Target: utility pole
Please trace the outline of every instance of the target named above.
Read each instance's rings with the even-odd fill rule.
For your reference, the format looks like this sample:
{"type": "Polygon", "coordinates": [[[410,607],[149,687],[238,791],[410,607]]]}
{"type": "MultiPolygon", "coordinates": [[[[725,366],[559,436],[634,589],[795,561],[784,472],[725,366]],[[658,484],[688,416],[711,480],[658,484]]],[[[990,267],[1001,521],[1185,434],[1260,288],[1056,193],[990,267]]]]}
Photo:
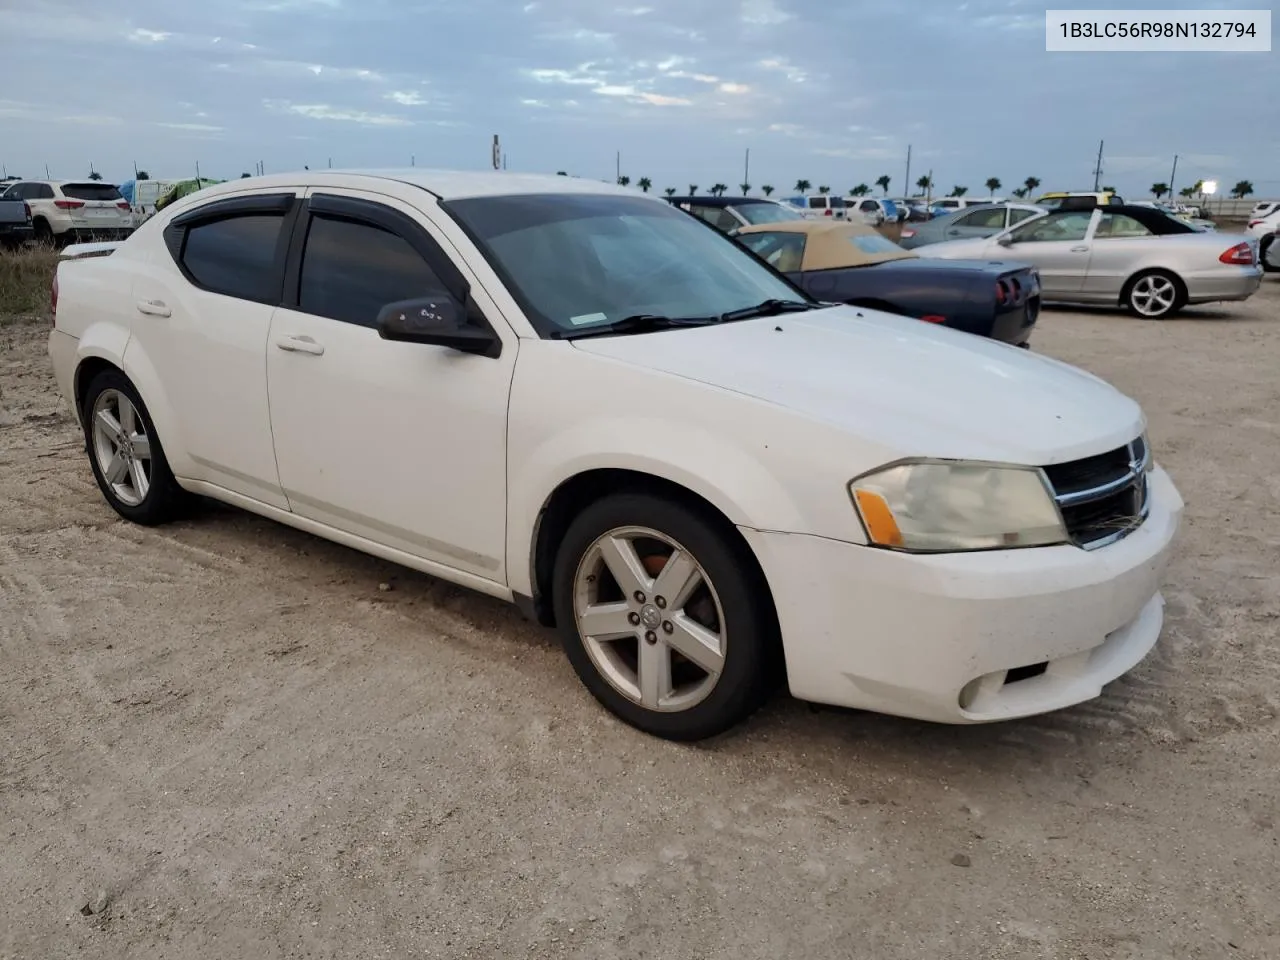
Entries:
{"type": "Polygon", "coordinates": [[[933,172],[931,168],[927,174],[928,186],[926,189],[926,206],[932,207],[931,201],[933,182],[933,172]]]}
{"type": "Polygon", "coordinates": [[[1094,175],[1094,192],[1098,192],[1102,173],[1102,162],[1104,141],[1100,141],[1094,175]]]}
{"type": "Polygon", "coordinates": [[[197,159],[195,163],[196,178],[197,182],[198,187],[201,179],[199,164],[197,159]]]}
{"type": "Polygon", "coordinates": [[[908,145],[904,186],[904,196],[910,197],[911,183],[910,178],[911,160],[912,146],[908,145]]]}
{"type": "Polygon", "coordinates": [[[744,176],[743,183],[750,183],[749,169],[750,159],[750,148],[746,149],[744,168],[744,176]]]}
{"type": "Polygon", "coordinates": [[[621,177],[621,172],[620,151],[617,151],[616,156],[616,164],[615,183],[619,181],[621,177]]]}
{"type": "Polygon", "coordinates": [[[49,170],[48,164],[46,163],[45,165],[46,179],[52,179],[49,170]]]}
{"type": "Polygon", "coordinates": [[[411,167],[417,166],[416,165],[416,155],[411,155],[411,167]]]}
{"type": "Polygon", "coordinates": [[[1175,193],[1174,195],[1176,172],[1178,160],[1178,155],[1175,155],[1173,162],[1173,166],[1168,187],[1169,185],[1169,197],[1171,202],[1174,202],[1175,193]]]}
{"type": "Polygon", "coordinates": [[[493,137],[492,150],[492,165],[494,170],[499,170],[501,165],[501,149],[499,135],[495,134],[493,137]]]}
{"type": "Polygon", "coordinates": [[[331,157],[329,158],[328,159],[328,168],[331,169],[332,167],[332,161],[331,157]]]}

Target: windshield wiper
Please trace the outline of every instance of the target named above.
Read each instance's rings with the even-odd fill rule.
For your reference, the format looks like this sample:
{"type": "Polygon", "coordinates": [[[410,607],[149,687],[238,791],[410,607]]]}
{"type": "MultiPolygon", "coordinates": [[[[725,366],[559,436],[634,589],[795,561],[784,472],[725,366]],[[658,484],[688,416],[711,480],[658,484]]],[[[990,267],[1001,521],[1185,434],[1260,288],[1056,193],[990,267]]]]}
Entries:
{"type": "Polygon", "coordinates": [[[587,329],[557,331],[553,334],[553,338],[570,340],[601,336],[641,333],[670,329],[705,326],[721,322],[719,317],[671,317],[654,314],[634,314],[604,325],[587,329]]]}
{"type": "Polygon", "coordinates": [[[769,299],[753,306],[727,312],[721,315],[719,319],[723,322],[730,322],[758,317],[776,316],[783,313],[800,312],[817,309],[818,305],[803,301],[773,299],[769,299]]]}

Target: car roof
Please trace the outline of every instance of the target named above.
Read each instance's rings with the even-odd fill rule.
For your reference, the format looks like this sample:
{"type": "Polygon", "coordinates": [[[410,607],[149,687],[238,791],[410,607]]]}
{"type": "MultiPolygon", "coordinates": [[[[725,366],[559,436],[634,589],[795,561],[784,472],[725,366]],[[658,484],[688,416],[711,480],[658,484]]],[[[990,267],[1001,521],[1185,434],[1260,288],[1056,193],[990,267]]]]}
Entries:
{"type": "Polygon", "coordinates": [[[393,181],[420,187],[443,201],[472,197],[575,193],[582,194],[609,194],[636,198],[648,196],[643,192],[592,179],[546,174],[531,174],[500,171],[468,171],[411,167],[379,169],[327,169],[320,171],[298,171],[229,181],[204,188],[199,195],[203,198],[235,192],[246,187],[287,187],[310,186],[342,188],[373,184],[378,181],[393,181]]]}

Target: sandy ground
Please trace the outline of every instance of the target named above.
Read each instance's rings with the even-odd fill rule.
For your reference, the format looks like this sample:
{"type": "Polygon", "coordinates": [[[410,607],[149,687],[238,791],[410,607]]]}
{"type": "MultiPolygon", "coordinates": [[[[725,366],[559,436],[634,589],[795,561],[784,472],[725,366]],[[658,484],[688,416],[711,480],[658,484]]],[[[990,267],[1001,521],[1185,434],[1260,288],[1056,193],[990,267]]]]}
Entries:
{"type": "Polygon", "coordinates": [[[0,957],[11,958],[545,957],[622,958],[1273,958],[1280,956],[1280,508],[1280,278],[1244,306],[1200,309],[1167,323],[1143,323],[1112,312],[1047,312],[1034,346],[1105,376],[1146,405],[1155,448],[1188,499],[1188,520],[1167,583],[1169,625],[1154,655],[1097,701],[1046,718],[980,728],[951,728],[810,707],[781,696],[738,732],[698,747],[649,740],[610,718],[582,690],[552,637],[502,605],[230,509],[211,507],[189,522],[153,531],[125,525],[104,505],[47,369],[44,324],[0,326],[0,957]]]}

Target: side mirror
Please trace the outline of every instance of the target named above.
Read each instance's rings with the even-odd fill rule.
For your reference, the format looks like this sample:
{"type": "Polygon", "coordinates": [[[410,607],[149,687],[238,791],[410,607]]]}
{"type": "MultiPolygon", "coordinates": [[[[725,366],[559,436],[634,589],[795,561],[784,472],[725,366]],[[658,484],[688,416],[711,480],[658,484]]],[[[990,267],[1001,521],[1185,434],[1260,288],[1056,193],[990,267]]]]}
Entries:
{"type": "Polygon", "coordinates": [[[377,320],[377,327],[380,337],[388,340],[442,346],[465,353],[497,356],[501,343],[492,331],[468,322],[464,307],[449,294],[442,291],[438,294],[387,304],[380,310],[377,320]]]}
{"type": "Polygon", "coordinates": [[[1005,234],[996,239],[998,244],[1003,247],[1009,247],[1013,245],[1014,241],[1011,235],[1005,234]]]}

